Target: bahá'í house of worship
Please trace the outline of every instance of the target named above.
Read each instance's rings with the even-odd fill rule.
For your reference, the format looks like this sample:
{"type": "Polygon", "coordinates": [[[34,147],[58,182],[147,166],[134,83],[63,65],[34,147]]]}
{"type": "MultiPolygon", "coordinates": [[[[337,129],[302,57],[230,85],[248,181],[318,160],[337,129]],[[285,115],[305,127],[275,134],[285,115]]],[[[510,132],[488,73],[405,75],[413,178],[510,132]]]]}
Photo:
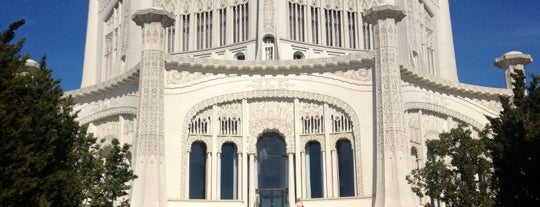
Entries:
{"type": "Polygon", "coordinates": [[[414,195],[405,179],[412,169],[423,166],[427,158],[426,140],[437,139],[439,134],[464,122],[478,132],[487,122],[486,116],[496,116],[500,110],[498,95],[511,95],[511,71],[521,70],[532,61],[531,56],[518,52],[509,52],[496,59],[495,64],[504,71],[508,88],[491,88],[460,83],[457,76],[448,0],[89,0],[88,20],[82,88],[66,93],[74,97],[79,115],[78,121],[97,137],[107,139],[118,138],[121,142],[133,144],[131,163],[138,178],[132,184],[129,197],[134,207],[193,207],[202,206],[225,207],[292,207],[298,197],[306,207],[338,206],[343,207],[373,206],[377,207],[418,206],[435,201],[414,195]]]}

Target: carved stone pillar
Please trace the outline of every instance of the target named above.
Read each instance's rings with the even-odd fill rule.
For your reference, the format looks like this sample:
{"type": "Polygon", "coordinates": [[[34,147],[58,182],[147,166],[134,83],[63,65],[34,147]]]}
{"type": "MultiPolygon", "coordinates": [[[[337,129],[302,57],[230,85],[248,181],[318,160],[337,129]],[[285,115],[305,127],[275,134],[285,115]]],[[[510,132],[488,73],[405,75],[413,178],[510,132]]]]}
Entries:
{"type": "Polygon", "coordinates": [[[164,143],[164,119],[163,115],[164,111],[163,103],[164,73],[164,28],[173,25],[174,19],[166,11],[159,9],[152,8],[137,11],[133,17],[133,21],[143,29],[143,49],[141,59],[139,81],[139,103],[137,137],[135,145],[136,149],[134,167],[135,173],[138,177],[135,181],[133,187],[133,193],[131,198],[133,207],[158,206],[166,206],[166,201],[164,143]]]}
{"type": "Polygon", "coordinates": [[[522,70],[525,75],[524,67],[528,64],[532,62],[533,60],[530,55],[526,54],[521,53],[523,52],[514,51],[510,51],[495,60],[495,61],[494,65],[500,68],[504,71],[505,79],[507,89],[512,89],[513,87],[513,83],[514,81],[510,74],[514,73],[517,70],[522,70]]]}
{"type": "Polygon", "coordinates": [[[376,114],[376,142],[377,148],[376,167],[377,165],[376,183],[375,206],[378,207],[389,206],[393,207],[402,206],[414,206],[410,189],[405,179],[407,166],[406,157],[407,153],[406,142],[404,138],[403,115],[401,92],[401,81],[399,65],[397,30],[397,23],[405,16],[403,12],[399,7],[392,5],[383,5],[374,7],[368,11],[365,17],[368,21],[374,25],[375,50],[377,51],[374,74],[374,83],[376,114]]]}

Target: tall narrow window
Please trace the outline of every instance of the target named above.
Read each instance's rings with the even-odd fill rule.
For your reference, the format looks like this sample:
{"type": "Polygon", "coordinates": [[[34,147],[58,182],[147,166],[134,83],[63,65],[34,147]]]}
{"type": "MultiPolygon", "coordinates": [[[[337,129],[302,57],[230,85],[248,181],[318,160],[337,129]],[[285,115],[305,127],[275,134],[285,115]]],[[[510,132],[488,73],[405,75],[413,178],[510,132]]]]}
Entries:
{"type": "Polygon", "coordinates": [[[188,14],[181,16],[182,26],[182,51],[188,51],[190,42],[189,40],[190,32],[190,15],[188,14]]]}
{"type": "Polygon", "coordinates": [[[354,196],[355,191],[354,184],[354,163],[352,147],[350,140],[339,140],[336,145],[338,160],[339,182],[339,193],[340,197],[345,197],[354,196]]]}
{"type": "Polygon", "coordinates": [[[357,42],[356,44],[357,39],[356,35],[357,25],[357,12],[347,12],[348,25],[349,37],[349,48],[357,48],[357,42]]]}
{"type": "Polygon", "coordinates": [[[166,28],[166,47],[168,53],[173,53],[175,49],[175,37],[176,31],[175,26],[171,26],[166,28]]]}
{"type": "Polygon", "coordinates": [[[208,12],[203,12],[196,14],[197,28],[197,49],[201,49],[208,48],[212,47],[212,30],[213,24],[212,26],[213,12],[211,11],[206,11],[208,12]]]}
{"type": "Polygon", "coordinates": [[[324,10],[325,16],[326,40],[326,45],[331,46],[333,45],[333,40],[332,36],[333,32],[332,23],[331,11],[327,9],[324,10]]]}
{"type": "Polygon", "coordinates": [[[289,38],[293,40],[301,41],[305,41],[305,7],[307,6],[297,3],[293,3],[289,2],[289,38]]]}
{"type": "Polygon", "coordinates": [[[311,14],[312,34],[312,40],[314,44],[319,44],[319,8],[313,7],[311,7],[311,14]]]}
{"type": "Polygon", "coordinates": [[[192,144],[191,149],[189,156],[189,199],[206,199],[206,155],[207,149],[205,144],[201,142],[196,142],[192,144]]]}
{"type": "Polygon", "coordinates": [[[308,143],[306,147],[306,170],[307,174],[306,174],[308,182],[307,185],[307,194],[308,198],[323,198],[323,172],[322,163],[321,146],[319,142],[314,141],[308,143]]]}
{"type": "Polygon", "coordinates": [[[219,45],[222,46],[226,44],[227,31],[226,30],[226,22],[227,12],[226,8],[221,8],[223,9],[218,9],[219,19],[219,30],[220,34],[219,36],[220,38],[219,45]]]}
{"type": "Polygon", "coordinates": [[[331,9],[324,9],[325,16],[326,34],[326,44],[329,46],[341,47],[342,45],[342,11],[335,10],[331,9]]]}
{"type": "Polygon", "coordinates": [[[341,31],[342,27],[341,22],[341,11],[339,11],[333,10],[334,24],[335,32],[335,39],[333,47],[334,46],[341,47],[341,31]]]}
{"type": "Polygon", "coordinates": [[[221,199],[226,199],[230,200],[238,198],[238,167],[237,152],[236,145],[231,143],[227,143],[222,146],[221,151],[221,186],[220,184],[221,190],[221,199]]]}
{"type": "Polygon", "coordinates": [[[373,28],[372,24],[364,22],[363,27],[363,33],[364,49],[369,50],[370,50],[374,49],[373,42],[373,28]]]}
{"type": "Polygon", "coordinates": [[[233,11],[233,41],[234,43],[238,42],[245,41],[248,39],[248,24],[249,20],[248,15],[248,3],[244,3],[246,4],[240,4],[232,7],[233,11]]]}
{"type": "Polygon", "coordinates": [[[265,53],[265,60],[274,60],[275,56],[274,45],[274,38],[272,37],[265,37],[263,40],[263,46],[265,53]]]}
{"type": "Polygon", "coordinates": [[[102,50],[104,55],[102,61],[102,70],[100,73],[101,80],[105,80],[109,78],[113,73],[113,66],[116,60],[117,60],[118,50],[121,40],[120,40],[123,22],[123,10],[124,12],[122,1],[116,2],[116,4],[104,21],[103,32],[103,46],[102,50]]]}

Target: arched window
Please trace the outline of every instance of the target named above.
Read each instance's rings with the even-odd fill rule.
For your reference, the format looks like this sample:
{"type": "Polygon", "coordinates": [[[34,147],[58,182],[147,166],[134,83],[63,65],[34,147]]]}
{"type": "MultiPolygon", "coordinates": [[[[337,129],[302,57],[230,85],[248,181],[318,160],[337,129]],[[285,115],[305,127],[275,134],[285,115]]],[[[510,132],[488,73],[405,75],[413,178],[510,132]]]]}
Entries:
{"type": "Polygon", "coordinates": [[[264,51],[265,57],[264,55],[264,60],[274,60],[275,58],[275,48],[274,44],[275,44],[274,38],[270,36],[267,36],[263,38],[263,45],[264,51]]]}
{"type": "Polygon", "coordinates": [[[237,199],[238,191],[238,168],[237,149],[235,144],[231,143],[227,143],[222,145],[221,152],[221,186],[220,184],[221,199],[226,199],[230,200],[237,199]]]}
{"type": "Polygon", "coordinates": [[[307,194],[308,198],[323,198],[323,172],[322,163],[321,146],[319,142],[313,141],[306,144],[306,169],[307,173],[306,174],[308,182],[307,183],[307,194]]]}
{"type": "Polygon", "coordinates": [[[206,199],[206,158],[207,148],[205,144],[201,142],[194,142],[191,147],[189,159],[189,199],[206,199]]]}
{"type": "Polygon", "coordinates": [[[348,140],[343,139],[338,141],[336,145],[337,154],[338,158],[339,183],[339,193],[340,197],[354,196],[354,163],[352,147],[351,142],[348,140]]]}
{"type": "Polygon", "coordinates": [[[299,51],[296,51],[293,55],[293,59],[297,60],[298,59],[304,59],[305,57],[303,53],[299,51]]]}

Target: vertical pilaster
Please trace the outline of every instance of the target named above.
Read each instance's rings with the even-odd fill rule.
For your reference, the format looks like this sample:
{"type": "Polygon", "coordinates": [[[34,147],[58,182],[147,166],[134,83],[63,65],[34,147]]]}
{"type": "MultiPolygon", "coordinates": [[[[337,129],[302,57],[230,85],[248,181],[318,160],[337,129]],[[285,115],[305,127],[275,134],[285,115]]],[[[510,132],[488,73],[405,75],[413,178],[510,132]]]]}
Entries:
{"type": "Polygon", "coordinates": [[[403,114],[401,94],[401,79],[400,75],[397,33],[397,23],[405,16],[403,12],[399,7],[392,5],[383,5],[374,7],[366,13],[366,19],[374,25],[374,33],[376,56],[374,75],[374,83],[376,114],[375,118],[376,122],[376,136],[377,149],[376,164],[377,168],[376,181],[376,190],[375,207],[391,206],[393,207],[400,206],[414,206],[412,196],[408,185],[404,177],[409,173],[405,171],[407,164],[406,159],[407,151],[405,144],[403,125],[403,114]]]}
{"type": "Polygon", "coordinates": [[[308,198],[307,195],[307,182],[308,182],[306,178],[307,173],[306,164],[306,157],[305,152],[301,152],[300,160],[299,165],[300,163],[300,167],[301,177],[299,178],[301,185],[300,189],[301,189],[299,196],[301,198],[308,198]]]}
{"type": "Polygon", "coordinates": [[[218,191],[220,190],[219,186],[220,182],[218,178],[220,174],[218,167],[220,160],[220,156],[221,146],[216,143],[218,143],[218,139],[219,125],[220,127],[218,116],[218,111],[217,106],[214,105],[212,108],[212,125],[211,123],[212,129],[212,143],[211,149],[213,153],[211,169],[211,181],[207,183],[210,188],[206,188],[211,191],[211,196],[206,198],[213,200],[219,199],[218,195],[218,191]]]}
{"type": "MultiPolygon", "coordinates": [[[[296,166],[300,165],[301,161],[302,157],[301,152],[300,137],[302,125],[300,120],[300,106],[299,99],[294,99],[294,125],[295,123],[294,129],[295,143],[297,143],[295,146],[295,160],[296,166]]],[[[296,184],[295,191],[289,189],[289,193],[295,193],[296,196],[301,198],[305,198],[303,195],[303,186],[302,179],[304,175],[303,173],[302,173],[304,169],[301,165],[295,170],[296,175],[288,175],[291,176],[295,176],[296,178],[295,180],[296,184]]]]}
{"type": "Polygon", "coordinates": [[[242,163],[242,167],[238,169],[240,169],[243,175],[238,178],[242,180],[241,185],[239,184],[241,190],[242,191],[238,192],[242,194],[241,199],[245,202],[243,203],[247,205],[249,197],[248,196],[248,191],[250,188],[251,183],[249,179],[250,174],[253,174],[253,171],[248,171],[248,167],[251,167],[251,163],[248,163],[247,143],[249,130],[249,105],[246,99],[242,99],[242,114],[243,118],[242,127],[242,150],[243,156],[241,157],[242,163]]]}
{"type": "Polygon", "coordinates": [[[137,11],[133,16],[133,20],[137,25],[142,27],[143,33],[143,46],[140,72],[139,79],[139,103],[137,135],[135,159],[134,165],[135,173],[138,177],[133,185],[132,206],[165,206],[166,199],[164,151],[164,112],[163,99],[164,77],[164,28],[173,25],[174,20],[170,14],[163,10],[152,8],[137,11]]]}

